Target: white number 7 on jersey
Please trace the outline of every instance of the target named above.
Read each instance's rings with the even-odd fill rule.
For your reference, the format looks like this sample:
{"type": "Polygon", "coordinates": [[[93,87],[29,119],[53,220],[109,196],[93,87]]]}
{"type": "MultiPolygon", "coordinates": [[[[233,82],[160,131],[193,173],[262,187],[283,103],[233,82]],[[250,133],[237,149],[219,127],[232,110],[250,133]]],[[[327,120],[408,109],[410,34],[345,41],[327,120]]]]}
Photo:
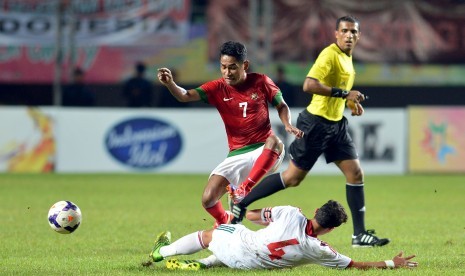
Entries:
{"type": "Polygon", "coordinates": [[[240,104],[239,102],[239,107],[243,107],[243,115],[244,119],[246,117],[247,103],[248,102],[241,102],[240,104]]]}
{"type": "Polygon", "coordinates": [[[297,240],[298,239],[291,239],[289,240],[281,241],[268,244],[267,246],[271,254],[267,256],[269,256],[271,260],[280,259],[285,253],[285,252],[282,248],[287,246],[300,244],[299,243],[297,240]]]}

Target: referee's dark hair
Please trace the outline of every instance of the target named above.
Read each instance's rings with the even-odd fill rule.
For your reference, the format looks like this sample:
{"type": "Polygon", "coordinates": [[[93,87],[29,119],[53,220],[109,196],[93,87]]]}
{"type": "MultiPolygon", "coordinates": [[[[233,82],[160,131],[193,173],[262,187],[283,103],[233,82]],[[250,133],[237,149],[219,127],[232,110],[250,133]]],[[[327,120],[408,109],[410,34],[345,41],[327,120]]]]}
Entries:
{"type": "Polygon", "coordinates": [[[354,16],[350,15],[346,15],[346,16],[341,17],[337,19],[336,24],[336,30],[338,30],[340,22],[349,22],[357,24],[358,26],[359,32],[360,30],[360,23],[358,19],[354,16]]]}

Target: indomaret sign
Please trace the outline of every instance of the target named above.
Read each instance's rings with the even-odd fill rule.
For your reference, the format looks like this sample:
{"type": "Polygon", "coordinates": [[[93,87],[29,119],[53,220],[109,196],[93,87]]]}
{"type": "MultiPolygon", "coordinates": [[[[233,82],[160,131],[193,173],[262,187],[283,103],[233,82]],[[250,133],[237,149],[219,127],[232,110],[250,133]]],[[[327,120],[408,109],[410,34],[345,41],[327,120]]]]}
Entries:
{"type": "MultiPolygon", "coordinates": [[[[72,25],[74,26],[75,40],[78,45],[154,45],[152,44],[178,45],[185,42],[188,30],[189,10],[189,1],[183,0],[134,1],[118,0],[84,1],[69,1],[70,5],[64,9],[64,19],[61,23],[65,32],[72,25]]],[[[21,1],[0,1],[0,44],[5,46],[18,45],[30,46],[35,45],[51,45],[55,43],[56,26],[57,22],[56,17],[57,1],[21,1]]]]}
{"type": "MultiPolygon", "coordinates": [[[[118,83],[132,73],[134,61],[150,60],[162,50],[181,46],[187,44],[189,37],[191,0],[75,0],[71,1],[45,0],[0,0],[0,82],[13,83],[49,83],[53,81],[56,52],[58,21],[58,3],[67,3],[63,7],[60,25],[63,35],[60,43],[64,49],[62,56],[64,68],[71,72],[69,60],[73,59],[75,64],[86,72],[86,83],[118,83]]],[[[67,82],[67,76],[63,75],[63,81],[67,82]]]]}

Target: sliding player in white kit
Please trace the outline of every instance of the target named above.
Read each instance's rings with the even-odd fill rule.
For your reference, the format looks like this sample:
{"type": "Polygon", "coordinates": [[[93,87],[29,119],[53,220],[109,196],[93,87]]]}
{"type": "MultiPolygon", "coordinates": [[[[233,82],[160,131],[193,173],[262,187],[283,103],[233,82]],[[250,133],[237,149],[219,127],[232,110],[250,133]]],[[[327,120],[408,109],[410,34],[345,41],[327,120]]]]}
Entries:
{"type": "Polygon", "coordinates": [[[320,241],[313,232],[312,225],[302,213],[299,208],[288,206],[278,206],[280,207],[266,208],[262,209],[260,213],[262,221],[269,223],[269,226],[256,232],[248,229],[242,225],[238,226],[221,224],[217,231],[213,231],[213,238],[209,246],[209,248],[220,261],[229,267],[243,269],[249,269],[260,268],[264,269],[279,268],[288,268],[304,264],[312,263],[316,263],[332,267],[346,267],[350,264],[351,259],[334,251],[326,244],[320,241]],[[317,252],[318,257],[314,254],[317,252]]]}
{"type": "Polygon", "coordinates": [[[333,249],[326,243],[318,239],[318,235],[324,235],[347,221],[347,215],[342,205],[336,201],[330,200],[317,210],[313,219],[307,219],[298,208],[290,206],[279,206],[248,211],[246,216],[248,220],[268,226],[257,231],[253,231],[241,225],[222,224],[216,229],[195,232],[185,236],[171,244],[171,233],[165,231],[158,236],[154,247],[150,255],[154,262],[158,262],[170,256],[192,254],[207,248],[214,254],[206,258],[194,261],[179,260],[173,259],[167,261],[166,266],[170,269],[195,270],[220,265],[225,265],[231,268],[242,269],[267,269],[288,268],[308,264],[317,264],[331,268],[379,268],[416,267],[419,263],[410,261],[415,255],[403,257],[402,252],[391,260],[374,262],[357,262],[333,249]]]}

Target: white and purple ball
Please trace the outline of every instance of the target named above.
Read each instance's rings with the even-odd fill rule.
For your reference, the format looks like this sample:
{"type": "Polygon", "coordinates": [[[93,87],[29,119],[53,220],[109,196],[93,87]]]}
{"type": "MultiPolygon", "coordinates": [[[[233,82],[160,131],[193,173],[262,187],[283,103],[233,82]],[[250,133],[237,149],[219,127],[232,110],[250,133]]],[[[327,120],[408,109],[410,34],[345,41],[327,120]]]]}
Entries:
{"type": "Polygon", "coordinates": [[[69,234],[74,232],[80,225],[82,218],[81,211],[77,205],[70,201],[59,201],[52,205],[48,213],[48,221],[51,228],[57,232],[61,234],[69,234]]]}

